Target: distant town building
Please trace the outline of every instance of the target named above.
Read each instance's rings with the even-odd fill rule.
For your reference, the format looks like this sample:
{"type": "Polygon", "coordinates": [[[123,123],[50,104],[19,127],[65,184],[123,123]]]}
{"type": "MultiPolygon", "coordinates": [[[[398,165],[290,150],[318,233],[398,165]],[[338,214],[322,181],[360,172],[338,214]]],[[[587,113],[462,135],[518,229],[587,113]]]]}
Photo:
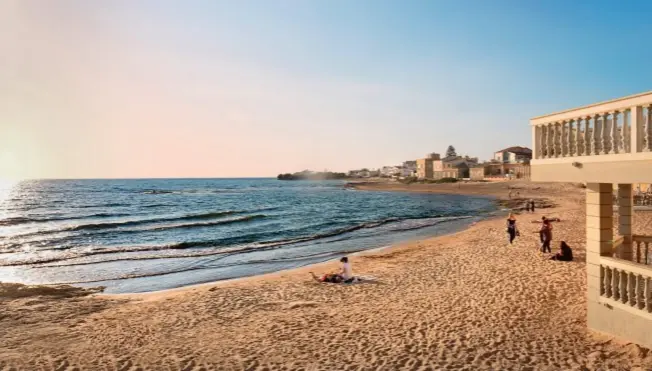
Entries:
{"type": "Polygon", "coordinates": [[[417,165],[416,174],[417,178],[422,179],[432,179],[433,175],[433,161],[430,157],[416,160],[416,167],[417,165]]]}
{"type": "Polygon", "coordinates": [[[432,179],[436,180],[444,178],[467,178],[470,176],[469,171],[470,168],[478,163],[478,159],[467,156],[449,156],[442,158],[438,153],[431,153],[426,158],[417,160],[417,177],[420,179],[432,179]]]}
{"type": "Polygon", "coordinates": [[[348,176],[350,177],[359,178],[368,178],[371,176],[371,172],[367,169],[362,169],[358,170],[352,170],[348,172],[348,176]]]}
{"type": "Polygon", "coordinates": [[[517,146],[513,146],[496,152],[494,154],[494,160],[503,163],[508,163],[512,164],[521,163],[529,163],[532,158],[532,150],[526,147],[517,146]]]}
{"type": "Polygon", "coordinates": [[[502,163],[496,161],[483,164],[485,176],[485,178],[498,178],[521,179],[530,179],[530,167],[529,163],[502,163]]]}
{"type": "Polygon", "coordinates": [[[485,179],[485,166],[483,165],[476,165],[476,166],[469,169],[470,171],[470,179],[473,181],[480,181],[485,179]]]}
{"type": "Polygon", "coordinates": [[[401,176],[404,177],[412,177],[416,176],[417,170],[417,161],[405,161],[403,164],[401,171],[401,176]]]}
{"type": "Polygon", "coordinates": [[[380,169],[380,175],[386,177],[396,177],[402,174],[402,167],[400,166],[385,166],[380,169]]]}

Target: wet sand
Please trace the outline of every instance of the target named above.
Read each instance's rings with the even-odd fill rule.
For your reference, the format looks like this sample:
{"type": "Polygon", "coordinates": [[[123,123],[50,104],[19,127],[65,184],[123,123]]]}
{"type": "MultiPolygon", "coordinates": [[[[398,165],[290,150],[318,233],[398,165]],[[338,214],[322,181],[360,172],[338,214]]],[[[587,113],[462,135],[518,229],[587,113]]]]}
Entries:
{"type": "MultiPolygon", "coordinates": [[[[522,198],[549,199],[554,206],[518,216],[521,237],[510,247],[502,218],[484,221],[456,234],[408,243],[351,257],[354,273],[375,278],[372,282],[349,285],[321,284],[312,280],[307,272],[323,273],[338,266],[333,262],[256,277],[145,294],[98,295],[68,288],[56,289],[0,284],[0,370],[18,369],[33,370],[487,370],[652,370],[652,351],[611,337],[586,330],[586,287],[583,189],[576,186],[514,182],[494,184],[490,183],[454,185],[357,185],[360,189],[478,194],[507,198],[508,186],[517,187],[522,198]],[[560,217],[562,222],[555,223],[555,251],[562,238],[575,250],[576,262],[554,262],[538,251],[537,223],[542,215],[560,217]]],[[[635,215],[635,233],[652,233],[652,213],[642,212],[635,215]]]]}

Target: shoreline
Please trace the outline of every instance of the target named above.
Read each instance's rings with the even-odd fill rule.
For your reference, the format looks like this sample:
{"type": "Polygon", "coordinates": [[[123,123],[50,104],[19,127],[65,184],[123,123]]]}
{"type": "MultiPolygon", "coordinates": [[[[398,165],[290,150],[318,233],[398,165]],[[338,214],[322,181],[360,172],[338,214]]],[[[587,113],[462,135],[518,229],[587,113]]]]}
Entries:
{"type": "MultiPolygon", "coordinates": [[[[94,296],[110,299],[155,300],[162,299],[189,291],[193,291],[208,288],[232,285],[246,284],[251,282],[272,280],[280,278],[284,278],[288,275],[294,275],[299,273],[307,275],[313,270],[330,268],[335,265],[339,265],[339,258],[334,258],[326,261],[309,264],[302,266],[271,272],[215,281],[201,283],[160,290],[131,293],[105,293],[101,292],[90,294],[94,296]]],[[[493,215],[481,219],[480,221],[474,222],[465,227],[453,232],[436,235],[424,238],[418,238],[407,240],[392,244],[359,251],[348,255],[350,257],[357,257],[372,256],[378,254],[389,253],[409,246],[416,243],[432,243],[441,238],[451,238],[459,234],[466,232],[482,223],[492,221],[503,217],[503,215],[493,215]]],[[[496,214],[502,210],[496,210],[496,214]]]]}
{"type": "MultiPolygon", "coordinates": [[[[523,204],[523,200],[511,200],[501,195],[499,190],[493,189],[489,192],[481,190],[474,190],[468,189],[479,183],[471,183],[462,189],[454,184],[414,184],[419,188],[413,189],[412,185],[377,180],[370,182],[349,182],[344,185],[355,190],[390,192],[427,193],[481,197],[493,200],[496,205],[496,210],[479,220],[450,233],[437,234],[430,236],[409,239],[392,244],[355,252],[348,256],[358,256],[371,255],[403,248],[411,244],[420,242],[433,243],[438,239],[446,237],[451,237],[469,230],[479,224],[503,217],[500,213],[515,209],[512,207],[523,204]],[[506,205],[505,202],[512,202],[506,205]]],[[[92,296],[110,299],[153,300],[162,297],[174,296],[185,292],[221,286],[244,284],[261,280],[272,280],[290,274],[300,272],[307,274],[311,271],[338,265],[338,257],[324,261],[313,263],[302,266],[265,273],[187,285],[166,289],[140,292],[122,293],[112,293],[96,292],[101,286],[79,286],[72,284],[58,284],[24,285],[34,287],[44,286],[48,287],[71,286],[92,292],[92,296]]]]}

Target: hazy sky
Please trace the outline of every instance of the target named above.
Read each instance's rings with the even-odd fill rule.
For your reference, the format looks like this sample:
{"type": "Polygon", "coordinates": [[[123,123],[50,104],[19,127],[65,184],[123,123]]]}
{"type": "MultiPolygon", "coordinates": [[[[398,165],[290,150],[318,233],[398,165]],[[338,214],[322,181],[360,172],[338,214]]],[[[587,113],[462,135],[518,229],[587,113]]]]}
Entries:
{"type": "Polygon", "coordinates": [[[450,143],[461,153],[488,159],[493,151],[512,145],[530,145],[529,117],[652,89],[652,1],[452,1],[333,1],[229,1],[50,1],[0,0],[0,177],[212,177],[267,176],[306,169],[339,171],[398,163],[434,151],[443,152],[450,143]]]}

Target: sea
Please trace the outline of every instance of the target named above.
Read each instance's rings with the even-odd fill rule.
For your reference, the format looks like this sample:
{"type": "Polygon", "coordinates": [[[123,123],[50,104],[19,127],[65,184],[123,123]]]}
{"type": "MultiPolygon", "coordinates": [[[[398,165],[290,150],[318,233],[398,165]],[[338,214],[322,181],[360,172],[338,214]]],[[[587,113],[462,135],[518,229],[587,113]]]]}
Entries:
{"type": "Polygon", "coordinates": [[[353,190],[343,181],[282,181],[274,179],[131,179],[127,180],[32,180],[15,183],[0,190],[0,281],[30,284],[68,284],[86,287],[104,286],[107,293],[129,293],[153,291],[273,272],[325,261],[362,251],[387,246],[401,242],[455,232],[496,212],[495,202],[491,198],[470,196],[353,190]]]}

